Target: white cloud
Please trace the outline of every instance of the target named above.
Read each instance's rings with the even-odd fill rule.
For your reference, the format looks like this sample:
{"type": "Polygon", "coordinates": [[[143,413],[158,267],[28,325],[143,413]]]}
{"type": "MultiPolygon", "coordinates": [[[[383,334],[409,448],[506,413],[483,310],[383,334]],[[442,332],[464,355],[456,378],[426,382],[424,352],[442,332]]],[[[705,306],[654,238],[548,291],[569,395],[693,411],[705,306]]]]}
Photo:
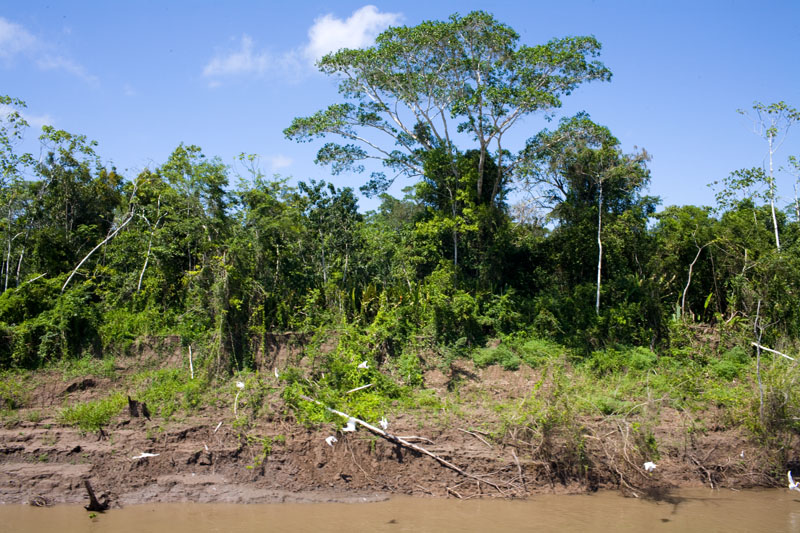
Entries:
{"type": "Polygon", "coordinates": [[[203,75],[213,80],[209,83],[213,87],[219,85],[218,78],[246,75],[263,76],[269,73],[287,75],[292,75],[298,71],[299,66],[296,53],[292,51],[277,55],[265,50],[256,50],[254,46],[254,40],[247,34],[241,36],[238,49],[233,51],[216,54],[203,69],[203,75]]]}
{"type": "Polygon", "coordinates": [[[13,23],[1,17],[0,18],[0,57],[7,59],[11,59],[18,54],[31,50],[37,47],[37,40],[21,26],[13,23]]]}
{"type": "Polygon", "coordinates": [[[351,16],[345,20],[338,19],[332,14],[327,14],[316,19],[308,32],[309,41],[304,50],[305,56],[311,60],[316,61],[326,54],[337,51],[342,48],[360,48],[371,45],[374,41],[378,34],[390,26],[399,22],[402,18],[401,13],[381,13],[374,5],[367,5],[353,12],[351,16]]]}
{"type": "Polygon", "coordinates": [[[309,66],[327,53],[344,48],[358,48],[371,45],[378,34],[389,26],[402,20],[402,15],[398,13],[381,13],[375,6],[367,5],[353,12],[351,16],[344,20],[337,18],[332,14],[327,14],[317,18],[308,31],[308,43],[280,53],[273,53],[268,50],[258,49],[254,40],[251,36],[244,34],[237,43],[236,49],[218,53],[203,67],[203,76],[210,79],[209,87],[218,87],[222,78],[238,76],[248,76],[262,77],[268,74],[292,80],[299,78],[309,72],[309,66]]]}
{"type": "Polygon", "coordinates": [[[283,168],[290,167],[293,162],[292,158],[279,154],[271,156],[268,157],[271,167],[271,171],[274,173],[283,168]]]}
{"type": "Polygon", "coordinates": [[[44,125],[54,125],[54,119],[49,115],[34,115],[27,112],[18,110],[7,104],[0,104],[0,119],[5,119],[10,114],[15,111],[18,111],[22,118],[28,123],[30,127],[36,130],[40,129],[44,125]]]}
{"type": "Polygon", "coordinates": [[[42,54],[36,60],[36,65],[43,70],[62,70],[91,83],[95,83],[98,81],[96,77],[88,73],[82,65],[78,64],[66,57],[58,55],[42,54]]]}
{"type": "Polygon", "coordinates": [[[0,17],[0,58],[5,60],[8,65],[18,56],[23,56],[29,59],[41,70],[61,70],[94,84],[98,78],[88,73],[83,66],[55,51],[53,46],[31,34],[21,25],[11,22],[4,18],[0,17]]]}

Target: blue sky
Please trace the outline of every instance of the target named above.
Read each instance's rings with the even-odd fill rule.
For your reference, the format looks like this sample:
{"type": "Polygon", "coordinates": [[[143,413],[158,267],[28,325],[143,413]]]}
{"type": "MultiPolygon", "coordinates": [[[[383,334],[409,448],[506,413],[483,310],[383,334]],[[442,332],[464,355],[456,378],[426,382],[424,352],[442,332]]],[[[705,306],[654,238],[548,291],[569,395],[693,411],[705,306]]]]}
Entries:
{"type": "MultiPolygon", "coordinates": [[[[282,131],[294,117],[308,115],[338,100],[335,82],[314,71],[313,60],[326,51],[343,46],[365,46],[388,24],[414,25],[427,19],[444,19],[452,13],[484,8],[519,32],[523,44],[537,44],[568,35],[594,35],[603,45],[602,61],[615,73],[611,82],[589,84],[563,100],[562,116],[586,110],[596,122],[608,126],[628,151],[641,146],[653,155],[650,194],[661,196],[664,204],[713,204],[713,192],[705,185],[739,168],[763,165],[767,143],[752,133],[752,124],[735,111],[758,101],[766,103],[782,100],[800,109],[800,29],[800,1],[586,1],[404,2],[214,2],[210,1],[68,2],[27,0],[0,4],[0,92],[27,101],[26,117],[37,129],[44,123],[99,141],[98,153],[132,179],[142,168],[159,166],[180,142],[199,145],[207,156],[217,156],[231,165],[239,152],[260,154],[263,171],[301,179],[324,179],[357,189],[367,178],[361,175],[330,176],[328,169],[312,164],[318,144],[297,144],[283,138],[282,131]]],[[[800,127],[798,123],[776,156],[780,165],[792,154],[800,157],[800,127]]],[[[518,143],[549,124],[534,115],[518,127],[518,143]]],[[[779,176],[780,191],[786,203],[792,198],[792,175],[779,176]]]]}

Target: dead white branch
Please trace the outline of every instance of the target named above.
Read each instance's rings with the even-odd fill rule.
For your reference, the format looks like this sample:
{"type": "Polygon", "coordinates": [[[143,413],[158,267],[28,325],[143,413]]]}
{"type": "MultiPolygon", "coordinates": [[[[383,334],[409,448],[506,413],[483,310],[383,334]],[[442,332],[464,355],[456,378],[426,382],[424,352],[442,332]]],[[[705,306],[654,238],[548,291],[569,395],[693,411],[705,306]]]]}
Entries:
{"type": "Polygon", "coordinates": [[[96,246],[82,259],[69,276],[62,287],[61,292],[63,293],[66,287],[73,277],[83,264],[94,252],[116,236],[133,218],[133,214],[130,214],[127,219],[101,242],[96,246]]]}
{"type": "Polygon", "coordinates": [[[349,420],[353,420],[375,434],[393,443],[410,449],[433,458],[442,465],[464,476],[474,480],[480,483],[484,483],[492,487],[505,496],[505,492],[495,483],[480,478],[467,472],[453,464],[423,448],[396,436],[390,434],[377,427],[370,424],[364,421],[337,410],[333,409],[318,401],[307,396],[301,395],[301,399],[314,403],[323,407],[330,412],[343,417],[349,420]]]}
{"type": "Polygon", "coordinates": [[[763,346],[755,342],[751,342],[751,345],[762,350],[775,354],[779,355],[783,357],[792,361],[796,361],[796,359],[778,351],[763,346]]]}

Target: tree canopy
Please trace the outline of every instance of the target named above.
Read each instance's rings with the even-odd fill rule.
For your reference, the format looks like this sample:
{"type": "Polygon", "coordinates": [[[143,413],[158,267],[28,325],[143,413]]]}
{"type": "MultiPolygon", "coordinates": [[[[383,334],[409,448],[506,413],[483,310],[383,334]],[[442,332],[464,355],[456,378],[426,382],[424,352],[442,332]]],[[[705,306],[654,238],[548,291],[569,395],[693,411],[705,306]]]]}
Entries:
{"type": "Polygon", "coordinates": [[[478,151],[477,178],[473,185],[479,198],[487,189],[489,203],[496,202],[504,186],[524,160],[528,150],[513,153],[503,144],[505,135],[525,117],[534,113],[547,114],[561,105],[561,98],[585,82],[610,80],[611,72],[597,59],[602,45],[592,37],[566,37],[535,46],[522,45],[516,32],[487,13],[478,10],[465,16],[453,15],[446,21],[426,21],[416,26],[390,28],[378,36],[374,46],[359,50],[344,49],[325,56],[317,63],[321,72],[338,78],[344,102],[336,103],[310,116],[296,118],[285,131],[287,137],[303,142],[333,134],[345,143],[327,142],[318,150],[317,163],[330,164],[334,173],[350,170],[362,171],[366,160],[379,160],[395,176],[388,179],[384,173],[373,173],[366,190],[375,193],[383,192],[397,175],[424,176],[426,155],[437,148],[447,154],[453,174],[460,178],[458,159],[467,149],[478,151]],[[490,158],[498,171],[488,176],[487,167],[490,158]]]}

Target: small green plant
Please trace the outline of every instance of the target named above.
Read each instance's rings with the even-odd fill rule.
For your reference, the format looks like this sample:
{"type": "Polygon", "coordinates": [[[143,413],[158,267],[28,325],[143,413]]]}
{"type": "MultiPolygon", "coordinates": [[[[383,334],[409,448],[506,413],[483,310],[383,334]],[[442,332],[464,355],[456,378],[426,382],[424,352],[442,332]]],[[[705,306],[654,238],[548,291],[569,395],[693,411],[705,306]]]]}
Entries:
{"type": "Polygon", "coordinates": [[[495,364],[500,364],[505,370],[517,370],[522,362],[522,359],[512,351],[509,347],[504,344],[500,344],[495,347],[489,347],[477,349],[473,353],[473,360],[478,367],[483,367],[495,364]]]}
{"type": "Polygon", "coordinates": [[[73,406],[64,407],[59,414],[59,421],[64,424],[78,427],[84,431],[96,431],[102,427],[107,425],[114,416],[118,415],[127,404],[127,398],[121,393],[117,392],[108,397],[98,400],[81,403],[73,406]]]}
{"type": "Polygon", "coordinates": [[[55,365],[58,370],[62,372],[63,380],[68,381],[80,377],[93,376],[98,377],[115,378],[117,374],[116,369],[116,359],[112,356],[108,356],[101,358],[95,357],[87,352],[83,354],[80,358],[72,359],[65,359],[61,360],[55,365]]]}
{"type": "Polygon", "coordinates": [[[0,410],[16,410],[25,405],[28,397],[27,388],[24,382],[24,376],[21,372],[3,371],[0,374],[0,410]]]}
{"type": "Polygon", "coordinates": [[[401,376],[406,385],[414,387],[421,386],[423,383],[423,377],[419,357],[414,351],[407,350],[402,353],[398,360],[398,367],[401,376]]]}
{"type": "Polygon", "coordinates": [[[635,371],[645,371],[655,366],[658,360],[657,355],[647,348],[641,347],[628,348],[618,349],[608,348],[604,350],[593,352],[587,363],[596,374],[601,375],[634,370],[635,371]]]}
{"type": "Polygon", "coordinates": [[[251,469],[255,467],[260,467],[263,463],[272,453],[273,447],[276,442],[281,444],[285,442],[285,437],[281,435],[274,438],[273,437],[265,436],[247,435],[246,439],[249,446],[255,446],[256,450],[253,461],[253,465],[246,468],[251,469]]]}
{"type": "Polygon", "coordinates": [[[204,376],[196,375],[192,380],[187,370],[180,368],[168,368],[164,369],[143,371],[133,377],[133,386],[138,389],[137,399],[146,403],[153,414],[168,419],[181,408],[190,411],[202,404],[207,385],[207,381],[204,376]]]}
{"type": "Polygon", "coordinates": [[[749,365],[750,361],[750,353],[740,346],[736,346],[721,354],[719,359],[713,361],[710,365],[715,375],[720,378],[729,381],[741,375],[749,365]]]}

